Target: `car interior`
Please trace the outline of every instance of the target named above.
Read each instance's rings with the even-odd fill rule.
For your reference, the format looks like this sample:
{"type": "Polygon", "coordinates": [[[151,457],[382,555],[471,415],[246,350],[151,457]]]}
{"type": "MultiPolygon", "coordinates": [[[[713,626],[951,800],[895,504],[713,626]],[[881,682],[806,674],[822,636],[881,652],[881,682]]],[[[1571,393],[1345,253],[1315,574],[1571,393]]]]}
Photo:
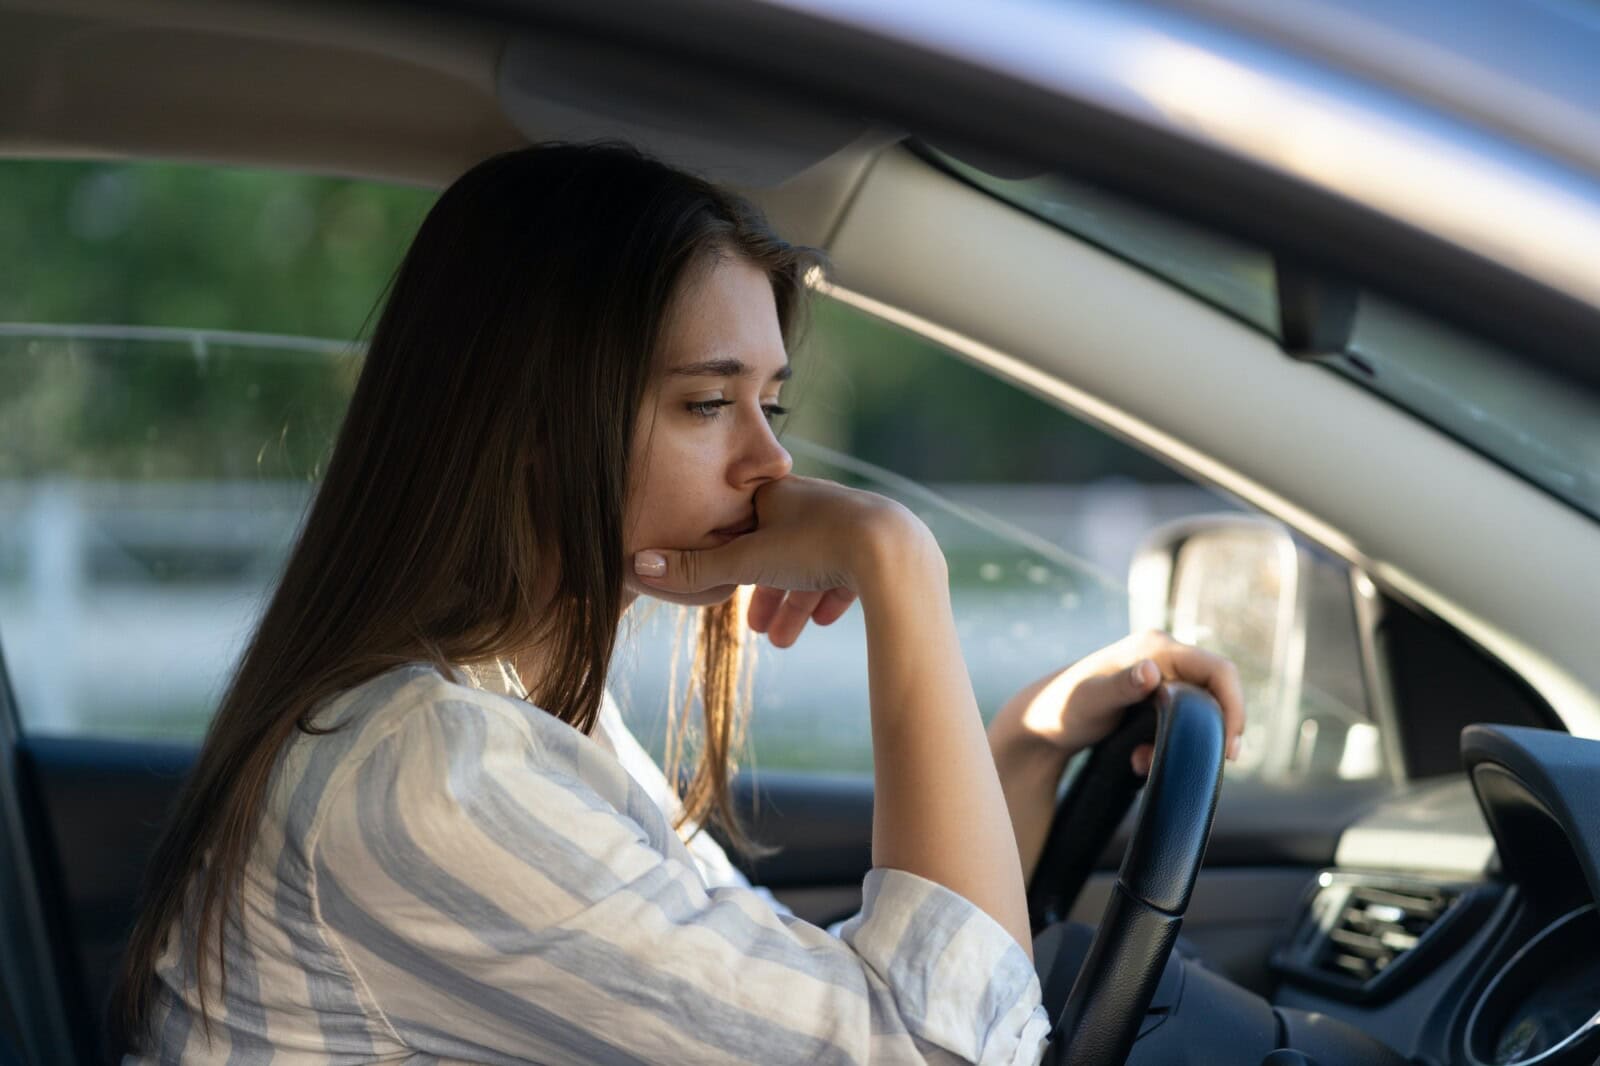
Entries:
{"type": "MultiPolygon", "coordinates": [[[[1053,832],[1065,838],[1051,916],[1099,923],[1137,872],[1164,808],[1215,812],[1188,829],[1195,869],[1162,865],[1158,875],[1180,885],[1181,934],[1123,1006],[1128,1040],[1093,1062],[1241,1062],[1239,1047],[1300,1051],[1275,1062],[1456,1064],[1593,1063],[1600,1051],[1600,814],[1592,800],[1600,738],[1600,658],[1593,654],[1593,606],[1600,598],[1600,520],[1576,489],[1564,496],[1491,448],[1366,382],[1357,337],[1381,330],[1385,304],[1356,280],[1294,282],[1317,235],[1346,264],[1386,255],[1377,243],[1337,252],[1350,233],[1301,216],[1280,251],[1270,210],[1237,231],[1193,220],[1185,184],[1227,187],[1227,168],[1114,182],[1092,159],[1135,142],[1081,114],[1032,130],[1041,141],[1073,132],[1081,171],[1052,186],[1042,165],[984,141],[982,118],[953,103],[946,122],[918,129],[847,95],[848,77],[807,89],[749,59],[710,65],[660,42],[658,22],[631,9],[580,17],[576,5],[395,5],[84,0],[0,0],[0,156],[17,159],[155,159],[347,177],[437,189],[484,156],[548,138],[622,137],[749,193],[786,237],[825,249],[830,267],[814,284],[829,301],[911,336],[1150,455],[1248,511],[1168,522],[1140,543],[1127,578],[1129,620],[1184,635],[1225,632],[1241,603],[1259,609],[1299,684],[1360,689],[1364,729],[1314,756],[1315,720],[1295,717],[1280,745],[1332,763],[1323,777],[1228,779],[1203,802],[1173,773],[1143,803],[1105,758],[1075,762],[1053,832]],[[1257,267],[1274,280],[1268,331],[1163,258],[1027,198],[1040,187],[1070,201],[1070,177],[1133,209],[1266,252],[1257,267]],[[1338,775],[1360,741],[1373,745],[1372,773],[1338,775]],[[1274,569],[1254,586],[1239,574],[1239,558],[1274,569]]],[[[101,1017],[150,849],[198,747],[194,742],[29,731],[18,653],[0,630],[0,1065],[116,1062],[101,1017]]],[[[776,769],[738,778],[754,837],[778,850],[740,864],[801,916],[824,924],[854,911],[871,857],[871,779],[776,769]]],[[[735,57],[743,17],[708,5],[701,47],[735,57]]],[[[1451,343],[1471,344],[1477,322],[1445,321],[1429,307],[1402,310],[1451,343]]],[[[1173,767],[1186,749],[1174,703],[1153,723],[1173,767]]],[[[924,57],[893,73],[924,71],[930,87],[983,86],[924,57]]],[[[1600,389],[1577,383],[1578,426],[1600,417],[1600,389]]],[[[1506,373],[1563,379],[1531,358],[1505,360],[1506,373]]]]}

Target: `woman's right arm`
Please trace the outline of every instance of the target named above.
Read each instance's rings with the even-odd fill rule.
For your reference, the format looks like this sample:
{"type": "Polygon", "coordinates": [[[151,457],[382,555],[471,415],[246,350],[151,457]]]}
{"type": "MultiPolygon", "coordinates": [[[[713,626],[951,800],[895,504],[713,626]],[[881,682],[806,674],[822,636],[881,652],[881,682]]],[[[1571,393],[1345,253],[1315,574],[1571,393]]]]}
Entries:
{"type": "Polygon", "coordinates": [[[875,779],[873,865],[904,870],[944,885],[973,902],[1004,926],[1031,959],[1031,938],[1021,866],[1007,808],[956,633],[950,601],[945,560],[931,534],[913,517],[906,515],[910,528],[883,528],[870,538],[873,560],[857,576],[867,635],[875,779]]]}
{"type": "Polygon", "coordinates": [[[909,872],[944,886],[973,902],[1003,926],[1031,958],[1031,946],[1021,865],[1005,802],[955,631],[945,560],[931,533],[920,520],[893,500],[815,479],[791,476],[765,485],[756,495],[758,530],[711,551],[654,551],[666,565],[664,575],[640,578],[645,585],[685,593],[733,583],[806,591],[844,586],[859,596],[866,624],[876,787],[873,836],[874,865],[909,872]]]}

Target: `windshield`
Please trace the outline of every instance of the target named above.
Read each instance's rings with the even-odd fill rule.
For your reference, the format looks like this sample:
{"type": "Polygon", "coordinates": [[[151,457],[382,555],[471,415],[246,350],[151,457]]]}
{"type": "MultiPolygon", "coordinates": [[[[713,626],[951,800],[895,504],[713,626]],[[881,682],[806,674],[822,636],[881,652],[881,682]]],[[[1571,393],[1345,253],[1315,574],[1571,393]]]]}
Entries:
{"type": "MultiPolygon", "coordinates": [[[[1600,395],[1565,384],[1509,352],[1363,291],[1347,349],[1317,361],[1422,418],[1592,517],[1600,519],[1600,395]]],[[[981,189],[1150,272],[1278,340],[1279,335],[1278,297],[1270,252],[1162,216],[1097,189],[1053,175],[1016,179],[998,178],[929,148],[928,157],[981,189]]]]}

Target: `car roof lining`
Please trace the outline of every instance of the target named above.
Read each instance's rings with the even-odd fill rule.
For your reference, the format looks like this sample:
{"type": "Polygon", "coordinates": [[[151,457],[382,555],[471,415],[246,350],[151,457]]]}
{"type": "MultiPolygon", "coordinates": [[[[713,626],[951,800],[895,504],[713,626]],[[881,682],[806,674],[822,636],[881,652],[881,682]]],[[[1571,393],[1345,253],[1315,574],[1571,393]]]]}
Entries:
{"type": "Polygon", "coordinates": [[[119,4],[112,0],[4,0],[0,16],[0,156],[147,158],[269,167],[441,187],[481,158],[537,140],[623,138],[753,195],[787,234],[807,243],[823,243],[873,155],[900,135],[864,121],[745,92],[714,115],[704,114],[713,101],[733,91],[708,72],[687,92],[682,82],[665,91],[680,70],[613,46],[550,33],[508,32],[477,21],[421,17],[396,8],[369,19],[356,10],[247,2],[119,4]],[[724,125],[740,131],[732,138],[709,135],[724,125]],[[758,130],[779,127],[783,135],[757,139],[758,130]],[[584,80],[584,71],[607,71],[607,77],[584,80]]]}
{"type": "Polygon", "coordinates": [[[495,104],[491,77],[499,42],[483,32],[437,25],[428,33],[372,26],[292,7],[272,11],[257,5],[146,5],[120,12],[113,5],[71,0],[59,5],[5,4],[0,39],[0,152],[15,155],[119,156],[231,162],[440,186],[478,159],[524,141],[495,104]],[[272,76],[292,67],[295,79],[272,76]]]}

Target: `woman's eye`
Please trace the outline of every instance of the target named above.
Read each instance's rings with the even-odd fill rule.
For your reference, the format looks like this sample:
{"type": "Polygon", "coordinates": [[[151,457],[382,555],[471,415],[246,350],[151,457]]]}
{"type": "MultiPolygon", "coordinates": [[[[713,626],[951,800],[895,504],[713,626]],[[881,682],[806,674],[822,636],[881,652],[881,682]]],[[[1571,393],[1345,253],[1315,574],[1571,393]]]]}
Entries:
{"type": "MultiPolygon", "coordinates": [[[[717,399],[702,401],[693,401],[686,404],[686,408],[691,414],[708,419],[717,417],[719,410],[724,407],[731,406],[734,401],[726,399],[717,399]]],[[[765,416],[769,421],[789,413],[789,408],[776,404],[762,404],[762,410],[765,416]]]]}

